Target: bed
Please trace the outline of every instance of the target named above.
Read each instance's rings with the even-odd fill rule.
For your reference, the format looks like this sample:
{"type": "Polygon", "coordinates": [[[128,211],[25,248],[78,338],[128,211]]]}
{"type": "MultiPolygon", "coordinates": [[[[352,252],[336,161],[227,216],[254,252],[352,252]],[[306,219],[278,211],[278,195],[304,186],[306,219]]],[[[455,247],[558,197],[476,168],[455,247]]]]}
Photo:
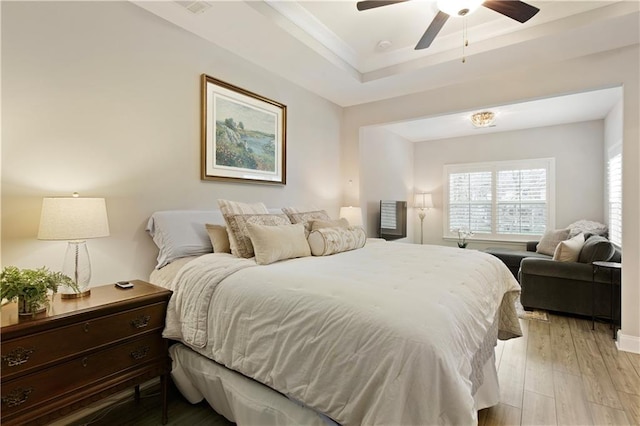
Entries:
{"type": "MultiPolygon", "coordinates": [[[[194,403],[206,398],[216,411],[238,424],[404,424],[476,424],[478,409],[497,404],[499,396],[493,351],[497,338],[508,339],[522,335],[514,306],[521,289],[508,269],[496,257],[472,250],[368,240],[363,247],[326,256],[305,256],[258,266],[254,258],[241,258],[225,253],[188,253],[170,260],[152,273],[149,281],[175,291],[168,308],[165,337],[181,342],[171,347],[174,381],[187,399],[194,403]]],[[[204,241],[195,212],[183,214],[204,241]]],[[[149,224],[150,232],[157,234],[162,221],[155,214],[149,224]]],[[[219,213],[198,212],[207,221],[219,220],[219,213]]]]}

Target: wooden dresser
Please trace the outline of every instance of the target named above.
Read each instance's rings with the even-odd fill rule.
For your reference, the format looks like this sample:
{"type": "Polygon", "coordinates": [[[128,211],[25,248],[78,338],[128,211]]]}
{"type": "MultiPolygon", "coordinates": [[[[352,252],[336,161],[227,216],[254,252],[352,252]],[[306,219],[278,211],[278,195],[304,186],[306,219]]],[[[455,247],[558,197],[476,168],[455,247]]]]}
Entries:
{"type": "Polygon", "coordinates": [[[0,422],[4,425],[43,424],[128,387],[136,386],[136,397],[139,383],[161,376],[162,400],[162,424],[167,421],[167,377],[170,367],[166,340],[162,338],[167,304],[171,295],[170,291],[142,281],[132,281],[134,288],[125,290],[116,288],[113,284],[91,288],[90,297],[78,299],[62,299],[57,294],[47,312],[34,317],[18,318],[16,302],[3,306],[0,337],[1,347],[1,407],[0,422]]]}

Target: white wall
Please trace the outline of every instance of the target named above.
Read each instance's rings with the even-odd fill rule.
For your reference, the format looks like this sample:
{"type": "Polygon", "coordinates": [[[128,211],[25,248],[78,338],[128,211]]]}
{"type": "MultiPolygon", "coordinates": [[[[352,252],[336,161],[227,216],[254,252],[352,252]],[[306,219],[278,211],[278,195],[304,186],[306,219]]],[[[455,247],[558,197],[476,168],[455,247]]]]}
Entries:
{"type": "Polygon", "coordinates": [[[78,193],[106,198],[112,236],[88,241],[93,269],[92,285],[108,283],[118,279],[147,278],[154,265],[156,249],[144,229],[151,212],[164,209],[215,209],[217,198],[265,202],[269,207],[312,204],[326,209],[336,217],[341,200],[339,157],[340,147],[341,108],[127,2],[2,2],[2,264],[23,267],[47,266],[59,270],[63,260],[66,242],[36,241],[42,197],[78,193]],[[287,162],[287,186],[279,186],[200,181],[200,74],[207,74],[288,105],[287,162]]]}
{"type": "MultiPolygon", "coordinates": [[[[602,201],[603,193],[603,120],[587,122],[479,135],[416,143],[414,153],[415,186],[431,188],[436,208],[430,212],[431,219],[425,222],[427,242],[433,244],[455,245],[454,241],[445,242],[442,238],[444,214],[443,209],[443,165],[450,164],[544,158],[555,158],[556,184],[555,188],[556,228],[562,228],[579,219],[586,219],[604,222],[602,201]]],[[[487,246],[506,246],[503,242],[484,243],[472,242],[470,248],[483,248],[487,246]]],[[[523,248],[524,244],[508,244],[523,248]]]]}
{"type": "MultiPolygon", "coordinates": [[[[360,170],[360,201],[368,237],[377,237],[379,222],[379,212],[380,200],[386,200],[407,201],[409,207],[413,202],[413,156],[414,144],[407,140],[380,127],[362,128],[360,147],[360,162],[362,166],[360,170]]],[[[407,220],[407,238],[400,239],[395,241],[411,241],[415,216],[409,208],[407,220]]]]}
{"type": "Polygon", "coordinates": [[[550,62],[541,56],[539,65],[523,68],[437,89],[347,108],[344,113],[342,170],[343,175],[358,184],[344,187],[345,198],[357,199],[359,185],[359,134],[362,127],[460,111],[466,111],[521,101],[622,85],[623,89],[623,226],[625,238],[623,242],[622,325],[621,346],[640,352],[640,242],[640,171],[638,167],[640,156],[640,134],[639,130],[640,100],[639,46],[635,45],[620,49],[558,62],[550,62]]]}

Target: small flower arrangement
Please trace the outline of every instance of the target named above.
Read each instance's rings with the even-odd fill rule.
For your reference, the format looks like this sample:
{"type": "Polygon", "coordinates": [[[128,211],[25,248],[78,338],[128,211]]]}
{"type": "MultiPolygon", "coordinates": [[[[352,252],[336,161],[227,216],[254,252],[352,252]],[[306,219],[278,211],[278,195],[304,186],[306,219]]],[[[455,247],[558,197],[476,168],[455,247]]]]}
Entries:
{"type": "Polygon", "coordinates": [[[55,294],[59,285],[66,285],[78,291],[77,285],[67,276],[59,272],[52,272],[44,267],[37,269],[20,269],[14,266],[8,266],[4,268],[0,274],[0,298],[11,301],[18,299],[19,315],[35,315],[48,307],[49,301],[48,292],[51,291],[55,294]]]}
{"type": "Polygon", "coordinates": [[[467,239],[468,238],[474,235],[473,231],[469,230],[465,228],[462,228],[458,229],[458,243],[457,243],[459,248],[466,248],[467,244],[468,244],[467,239]]]}

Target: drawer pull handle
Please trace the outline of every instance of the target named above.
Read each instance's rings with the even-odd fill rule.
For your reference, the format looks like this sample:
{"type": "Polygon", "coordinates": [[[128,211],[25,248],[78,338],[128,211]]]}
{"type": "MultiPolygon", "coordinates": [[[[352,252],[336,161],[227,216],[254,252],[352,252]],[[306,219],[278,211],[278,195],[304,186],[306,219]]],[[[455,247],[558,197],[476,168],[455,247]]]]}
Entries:
{"type": "Polygon", "coordinates": [[[139,360],[147,356],[149,351],[149,346],[145,346],[137,349],[131,352],[130,355],[134,360],[139,360]]]}
{"type": "Polygon", "coordinates": [[[26,349],[22,347],[19,347],[5,355],[2,356],[2,360],[6,363],[8,367],[12,367],[20,365],[26,363],[29,359],[30,355],[36,350],[34,349],[26,349]]]}
{"type": "Polygon", "coordinates": [[[84,324],[83,328],[84,332],[89,332],[89,322],[88,322],[84,324]]]}
{"type": "Polygon", "coordinates": [[[81,362],[81,363],[83,367],[87,367],[88,363],[88,358],[86,357],[84,357],[81,362]]]}
{"type": "Polygon", "coordinates": [[[2,403],[6,405],[7,408],[15,407],[20,405],[27,401],[29,395],[32,393],[33,389],[32,387],[22,388],[20,387],[13,390],[7,395],[1,398],[2,403]]]}
{"type": "Polygon", "coordinates": [[[132,320],[131,323],[132,326],[137,329],[146,327],[149,323],[151,318],[149,315],[143,315],[145,316],[140,316],[132,320]]]}

